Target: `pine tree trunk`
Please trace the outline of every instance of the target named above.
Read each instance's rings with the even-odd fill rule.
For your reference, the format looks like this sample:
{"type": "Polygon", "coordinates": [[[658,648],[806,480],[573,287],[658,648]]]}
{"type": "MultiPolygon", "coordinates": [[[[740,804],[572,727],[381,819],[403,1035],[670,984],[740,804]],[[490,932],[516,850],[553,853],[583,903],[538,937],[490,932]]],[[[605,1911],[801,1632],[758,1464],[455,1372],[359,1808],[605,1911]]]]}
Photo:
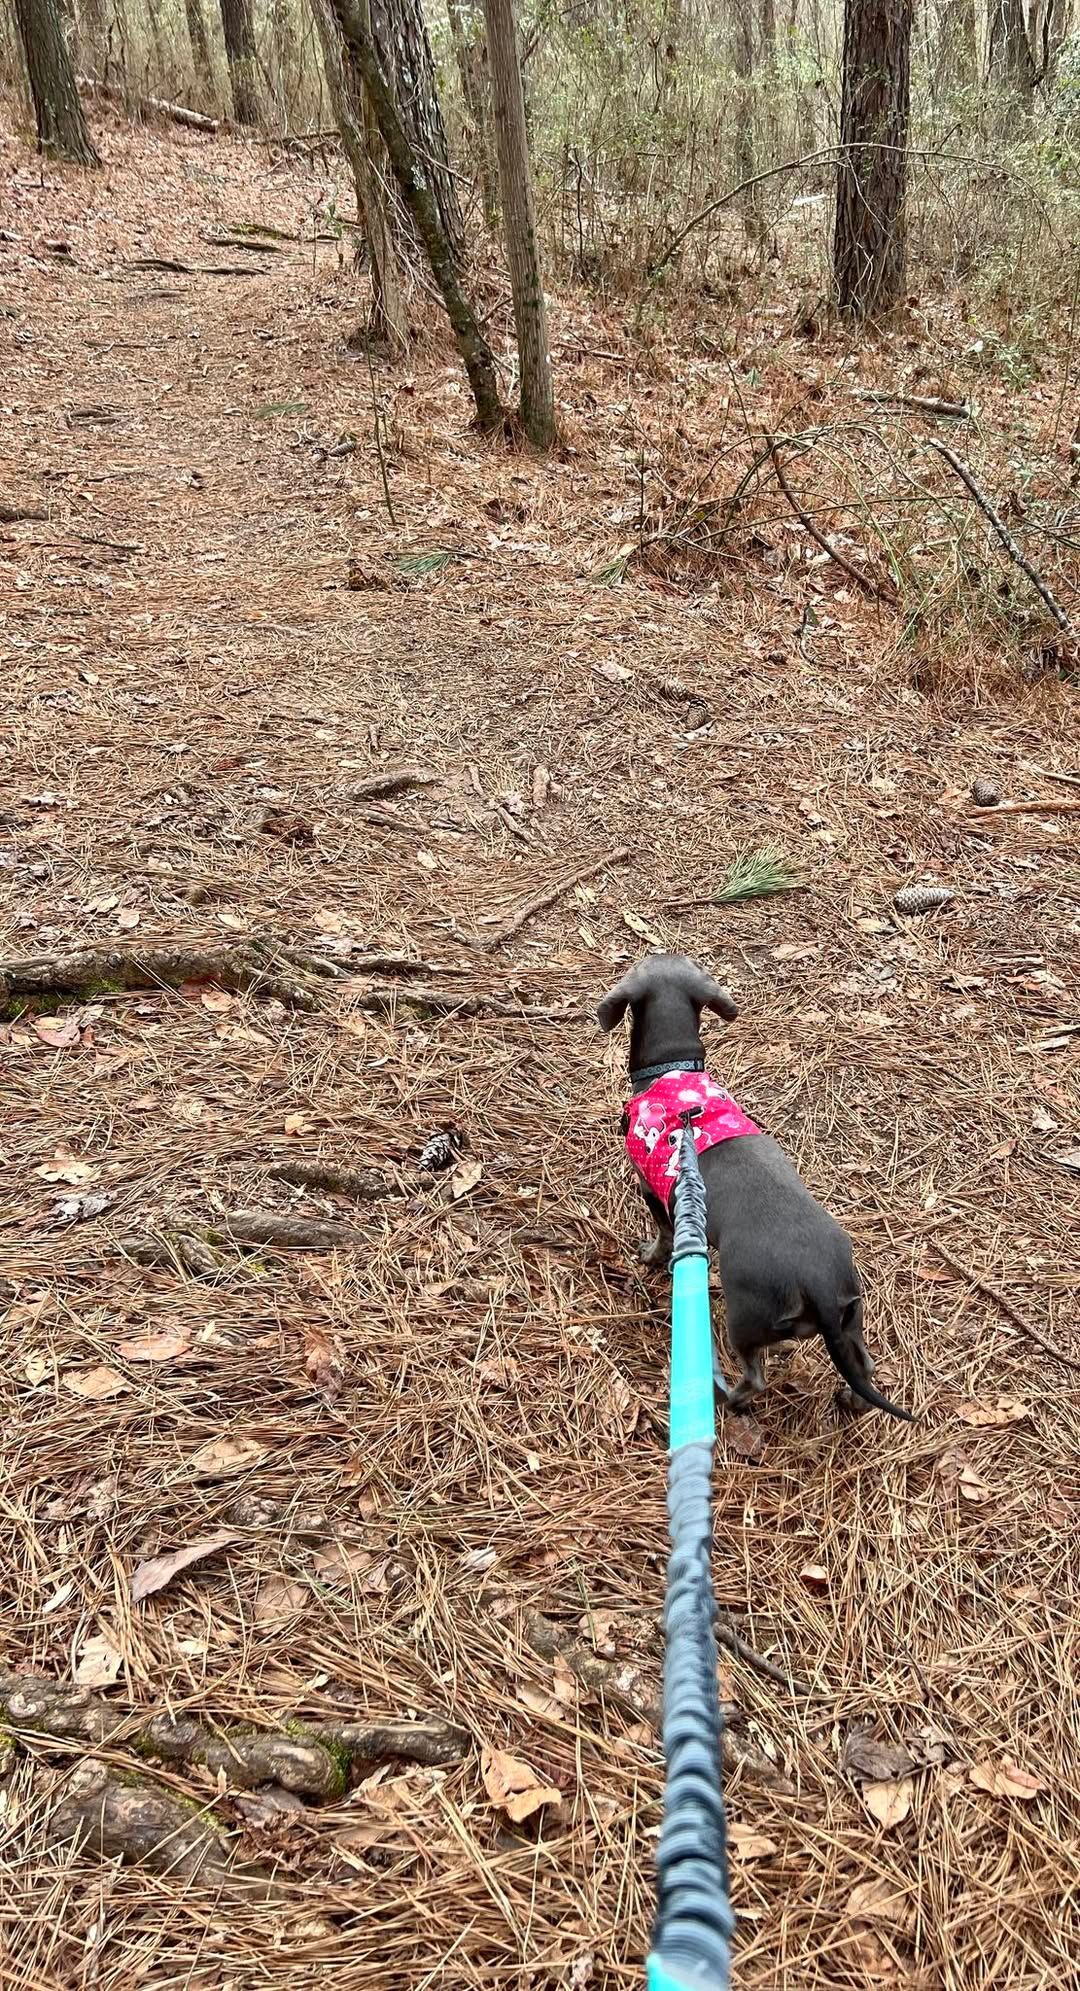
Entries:
{"type": "Polygon", "coordinates": [[[1036,75],[1035,65],[1024,19],[1023,0],[988,0],[988,73],[991,79],[996,79],[1024,104],[1030,106],[1034,95],[1036,75]]]}
{"type": "Polygon", "coordinates": [[[504,426],[505,414],[499,394],[494,357],[459,280],[457,267],[424,166],[417,162],[357,0],[329,0],[359,73],[405,206],[415,226],[443,299],[474,397],[479,428],[492,432],[504,426]]]}
{"type": "Polygon", "coordinates": [[[202,0],[185,0],[185,13],[194,66],[195,77],[201,93],[208,97],[212,84],[212,63],[208,30],[202,0]]]}
{"type": "Polygon", "coordinates": [[[240,125],[255,126],[259,120],[259,105],[256,78],[256,45],[250,0],[219,0],[225,46],[235,117],[240,125]]]}
{"type": "MultiPolygon", "coordinates": [[[[312,9],[322,49],[325,72],[335,118],[354,181],[358,214],[362,224],[370,263],[372,293],[371,332],[401,351],[408,346],[408,321],[404,303],[398,247],[382,175],[386,152],[366,105],[363,83],[329,0],[312,0],[312,9]]],[[[363,0],[357,0],[363,17],[363,0]]]]}
{"type": "Polygon", "coordinates": [[[382,75],[389,83],[410,148],[426,177],[435,200],[443,232],[455,262],[462,263],[464,253],[464,223],[454,177],[450,169],[446,132],[439,101],[431,46],[419,0],[370,0],[370,31],[382,75]]]}
{"type": "MultiPolygon", "coordinates": [[[[738,81],[735,102],[736,123],[734,153],[735,178],[740,184],[753,178],[756,171],[753,121],[752,84],[754,61],[752,0],[734,0],[732,23],[732,42],[733,64],[738,81]]],[[[761,232],[760,207],[757,189],[749,188],[740,198],[740,208],[747,231],[756,238],[761,232]]]]}
{"type": "Polygon", "coordinates": [[[472,126],[473,143],[476,151],[484,216],[489,229],[494,230],[498,224],[498,189],[491,144],[490,87],[487,69],[487,55],[482,22],[470,14],[467,23],[462,0],[447,0],[450,33],[466,111],[472,126]]]}
{"type": "Polygon", "coordinates": [[[521,380],[521,419],[526,436],[535,447],[548,450],[556,439],[552,377],[546,313],[526,125],[518,39],[512,0],[484,0],[501,191],[521,380]]]}
{"type": "Polygon", "coordinates": [[[842,154],[838,167],[833,258],[833,273],[839,310],[849,317],[863,318],[887,311],[898,302],[904,287],[906,260],[905,195],[910,96],[910,52],[913,0],[846,0],[840,137],[842,154]]]}
{"type": "Polygon", "coordinates": [[[23,48],[35,112],[39,150],[53,158],[88,167],[101,165],[88,131],[75,80],[70,48],[55,0],[14,0],[14,11],[23,48]]]}

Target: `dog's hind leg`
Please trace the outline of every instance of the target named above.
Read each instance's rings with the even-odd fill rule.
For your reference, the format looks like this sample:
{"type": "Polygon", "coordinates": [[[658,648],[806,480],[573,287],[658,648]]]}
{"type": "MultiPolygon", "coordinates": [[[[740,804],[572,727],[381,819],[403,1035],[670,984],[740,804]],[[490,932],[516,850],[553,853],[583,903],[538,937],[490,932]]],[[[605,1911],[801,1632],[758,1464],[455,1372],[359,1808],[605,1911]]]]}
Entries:
{"type": "Polygon", "coordinates": [[[639,1250],[640,1259],[646,1266],[661,1270],[666,1269],[670,1262],[673,1242],[673,1235],[670,1220],[662,1202],[651,1191],[643,1190],[644,1200],[656,1223],[657,1233],[654,1238],[643,1240],[639,1250]]]}

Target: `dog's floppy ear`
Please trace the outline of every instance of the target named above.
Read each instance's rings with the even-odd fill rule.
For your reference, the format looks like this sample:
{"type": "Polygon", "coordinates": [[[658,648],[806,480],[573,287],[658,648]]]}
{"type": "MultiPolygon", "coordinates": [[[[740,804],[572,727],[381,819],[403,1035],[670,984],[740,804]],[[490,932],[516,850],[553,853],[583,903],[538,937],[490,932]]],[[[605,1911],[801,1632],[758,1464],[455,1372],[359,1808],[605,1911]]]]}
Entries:
{"type": "Polygon", "coordinates": [[[597,1006],[597,1019],[602,1031],[611,1032],[621,1020],[637,992],[636,986],[637,970],[632,969],[604,995],[597,1006]]]}
{"type": "Polygon", "coordinates": [[[693,984],[690,992],[695,1002],[721,1016],[725,1021],[732,1022],[738,1018],[738,1007],[730,993],[713,978],[694,966],[693,984]]]}

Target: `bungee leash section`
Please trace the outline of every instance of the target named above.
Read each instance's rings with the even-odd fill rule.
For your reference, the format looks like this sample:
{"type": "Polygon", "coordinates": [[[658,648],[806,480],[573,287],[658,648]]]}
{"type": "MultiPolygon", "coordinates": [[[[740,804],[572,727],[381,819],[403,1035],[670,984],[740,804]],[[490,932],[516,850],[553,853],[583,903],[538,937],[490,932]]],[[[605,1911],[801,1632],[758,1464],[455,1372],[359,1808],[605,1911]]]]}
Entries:
{"type": "Polygon", "coordinates": [[[715,1437],[713,1351],[709,1294],[705,1188],[687,1114],[683,1123],[674,1199],[668,1515],[671,1542],[664,1619],[663,1745],[666,1773],[663,1821],[657,1851],[657,1911],[647,1969],[647,1991],[729,1991],[734,1920],[730,1899],[721,1767],[721,1722],[714,1627],[716,1610],[711,1577],[711,1475],[715,1437]]]}

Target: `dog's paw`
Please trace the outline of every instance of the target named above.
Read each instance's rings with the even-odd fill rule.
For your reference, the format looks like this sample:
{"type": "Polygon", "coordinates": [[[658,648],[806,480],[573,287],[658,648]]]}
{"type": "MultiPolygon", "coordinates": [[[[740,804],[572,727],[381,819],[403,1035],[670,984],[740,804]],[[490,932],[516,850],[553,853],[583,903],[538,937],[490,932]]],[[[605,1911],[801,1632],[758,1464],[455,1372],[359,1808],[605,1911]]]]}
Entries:
{"type": "Polygon", "coordinates": [[[642,1240],[638,1247],[638,1255],[641,1263],[646,1267],[663,1270],[669,1265],[671,1256],[671,1241],[660,1236],[642,1240]]]}

